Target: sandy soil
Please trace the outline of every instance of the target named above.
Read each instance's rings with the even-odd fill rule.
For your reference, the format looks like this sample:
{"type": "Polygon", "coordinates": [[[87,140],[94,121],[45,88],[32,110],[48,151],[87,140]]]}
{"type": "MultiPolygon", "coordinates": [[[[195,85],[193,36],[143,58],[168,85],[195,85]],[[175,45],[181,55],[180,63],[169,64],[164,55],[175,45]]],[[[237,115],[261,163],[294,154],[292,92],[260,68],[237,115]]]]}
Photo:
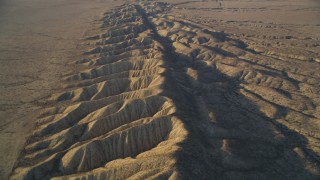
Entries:
{"type": "MultiPolygon", "coordinates": [[[[74,13],[84,16],[81,21],[66,25],[72,5],[59,15],[65,17],[50,32],[60,37],[65,33],[66,39],[56,38],[57,46],[43,46],[50,41],[48,36],[41,46],[35,46],[34,50],[46,47],[58,50],[51,54],[41,53],[31,60],[30,71],[22,65],[25,73],[11,88],[12,95],[4,96],[9,105],[4,108],[5,117],[12,111],[25,117],[36,114],[35,108],[42,111],[35,121],[15,118],[7,122],[18,122],[5,126],[3,132],[13,130],[12,139],[20,138],[18,148],[10,158],[13,163],[29,131],[35,126],[18,159],[10,178],[15,179],[206,179],[214,178],[219,179],[317,179],[320,174],[319,142],[320,112],[320,88],[319,3],[313,0],[299,1],[288,0],[276,1],[225,1],[175,1],[129,1],[116,3],[95,21],[91,17],[101,12],[103,3],[83,3],[74,13]],[[34,82],[33,91],[21,93],[25,88],[18,88],[27,84],[26,74],[34,82]],[[41,62],[48,66],[45,70],[34,65],[41,62]],[[67,62],[71,63],[68,69],[64,66],[67,62]],[[43,92],[35,93],[40,89],[48,89],[43,92]],[[40,61],[45,57],[50,61],[40,61]],[[20,100],[29,96],[30,100],[20,100]]],[[[3,72],[17,66],[14,62],[9,68],[4,68],[3,72]]],[[[11,42],[22,44],[23,38],[11,42]]],[[[10,151],[13,147],[8,147],[6,151],[10,151]]],[[[31,43],[34,38],[27,38],[31,43]]],[[[21,55],[14,59],[21,60],[21,55]]],[[[8,144],[8,137],[3,141],[8,144]]],[[[8,51],[7,56],[14,54],[8,51]]]]}
{"type": "Polygon", "coordinates": [[[61,79],[61,75],[66,73],[68,69],[65,64],[75,59],[80,52],[77,48],[79,42],[94,20],[94,18],[98,16],[109,7],[115,6],[110,4],[110,1],[84,1],[75,0],[67,1],[63,0],[51,1],[29,0],[31,1],[15,0],[1,0],[0,5],[0,112],[0,179],[6,179],[11,171],[11,169],[24,143],[26,138],[32,131],[39,107],[38,100],[47,96],[53,92],[59,85],[61,79]]]}

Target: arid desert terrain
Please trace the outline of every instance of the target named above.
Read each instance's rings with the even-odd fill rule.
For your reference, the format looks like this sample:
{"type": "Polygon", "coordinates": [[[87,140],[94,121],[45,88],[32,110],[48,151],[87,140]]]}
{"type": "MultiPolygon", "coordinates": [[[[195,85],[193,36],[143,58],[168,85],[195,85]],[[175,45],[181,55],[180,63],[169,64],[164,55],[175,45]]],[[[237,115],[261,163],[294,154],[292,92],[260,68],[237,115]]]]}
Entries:
{"type": "Polygon", "coordinates": [[[316,0],[204,0],[200,1],[172,0],[149,1],[101,0],[90,1],[80,0],[68,0],[47,1],[0,0],[0,179],[40,179],[230,179],[280,179],[315,180],[320,178],[320,2],[316,0]]]}

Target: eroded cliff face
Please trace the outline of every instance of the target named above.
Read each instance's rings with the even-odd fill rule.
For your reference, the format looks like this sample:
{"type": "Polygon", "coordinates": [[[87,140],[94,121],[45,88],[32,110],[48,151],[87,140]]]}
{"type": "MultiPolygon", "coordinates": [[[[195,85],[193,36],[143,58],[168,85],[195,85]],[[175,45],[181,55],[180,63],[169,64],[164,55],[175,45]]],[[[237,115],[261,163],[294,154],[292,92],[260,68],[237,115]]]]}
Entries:
{"type": "MultiPolygon", "coordinates": [[[[102,22],[100,34],[87,38],[91,48],[84,52],[86,58],[76,62],[83,70],[66,77],[67,83],[63,92],[52,95],[50,99],[56,106],[47,109],[42,115],[19,160],[10,179],[189,179],[316,179],[319,174],[319,101],[319,73],[305,70],[296,63],[287,68],[287,63],[274,56],[268,56],[249,47],[240,39],[235,39],[226,34],[181,18],[166,14],[173,6],[166,3],[148,2],[127,3],[106,14],[102,22]]],[[[311,67],[317,62],[309,62],[311,67]]]]}

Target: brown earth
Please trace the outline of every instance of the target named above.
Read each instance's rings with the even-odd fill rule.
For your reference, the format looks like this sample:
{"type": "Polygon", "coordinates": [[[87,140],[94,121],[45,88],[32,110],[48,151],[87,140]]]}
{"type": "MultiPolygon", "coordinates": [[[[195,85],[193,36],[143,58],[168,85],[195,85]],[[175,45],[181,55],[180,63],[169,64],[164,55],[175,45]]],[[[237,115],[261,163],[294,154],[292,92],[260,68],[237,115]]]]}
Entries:
{"type": "MultiPolygon", "coordinates": [[[[10,179],[191,179],[317,179],[320,174],[319,144],[320,90],[319,27],[320,23],[318,19],[320,6],[316,1],[227,1],[132,1],[122,2],[112,10],[108,10],[99,21],[94,21],[84,40],[74,40],[74,54],[59,64],[73,62],[67,69],[57,71],[67,73],[54,79],[51,74],[44,82],[56,83],[60,85],[52,91],[53,85],[48,85],[48,90],[44,94],[52,94],[40,100],[36,97],[31,97],[40,106],[41,114],[36,120],[36,126],[24,147],[11,174],[10,179]],[[64,81],[58,83],[60,77],[64,81]]],[[[28,128],[34,123],[30,119],[28,128]]],[[[28,133],[24,132],[23,137],[27,137],[28,133]]],[[[30,114],[35,114],[32,108],[30,114]]]]}

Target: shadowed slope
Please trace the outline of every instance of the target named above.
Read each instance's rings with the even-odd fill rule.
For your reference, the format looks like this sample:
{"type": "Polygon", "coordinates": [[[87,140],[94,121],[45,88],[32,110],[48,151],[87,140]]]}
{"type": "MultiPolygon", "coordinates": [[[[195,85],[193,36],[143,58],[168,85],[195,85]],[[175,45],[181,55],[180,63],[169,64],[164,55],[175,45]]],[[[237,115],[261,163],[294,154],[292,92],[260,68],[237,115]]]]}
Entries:
{"type": "Polygon", "coordinates": [[[170,4],[153,2],[143,2],[135,5],[125,4],[112,13],[107,13],[102,26],[104,33],[87,39],[95,47],[85,53],[88,58],[77,62],[90,68],[65,79],[75,80],[68,91],[52,96],[51,101],[61,102],[61,105],[50,109],[39,120],[39,124],[21,156],[19,163],[11,178],[40,179],[64,179],[128,179],[206,179],[210,178],[223,179],[316,179],[319,174],[319,157],[315,139],[319,138],[316,119],[319,117],[312,101],[302,94],[297,93],[300,83],[274,68],[251,61],[250,57],[264,60],[263,56],[247,47],[242,41],[230,38],[224,33],[201,28],[189,21],[162,14],[171,8],[170,4]],[[294,124],[285,124],[284,120],[294,118],[305,124],[299,134],[294,129],[294,124]],[[297,104],[305,103],[305,111],[297,104]]]}

